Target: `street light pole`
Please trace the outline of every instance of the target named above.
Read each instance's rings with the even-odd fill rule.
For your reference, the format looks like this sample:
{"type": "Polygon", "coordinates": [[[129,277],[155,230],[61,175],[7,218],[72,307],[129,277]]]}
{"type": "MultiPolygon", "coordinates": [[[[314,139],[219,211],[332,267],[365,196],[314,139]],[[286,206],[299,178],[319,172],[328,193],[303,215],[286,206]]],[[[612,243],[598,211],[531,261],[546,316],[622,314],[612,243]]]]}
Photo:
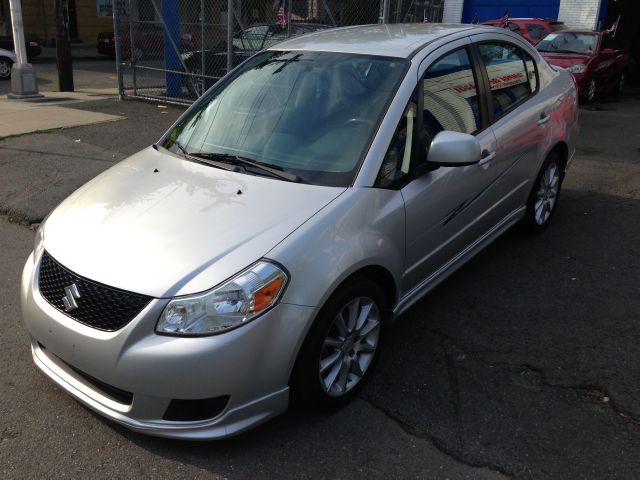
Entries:
{"type": "Polygon", "coordinates": [[[11,89],[11,93],[8,94],[8,98],[17,99],[25,99],[42,97],[38,92],[37,84],[33,66],[27,62],[27,58],[23,27],[21,4],[20,0],[9,0],[12,23],[14,45],[17,61],[12,68],[11,89]]]}
{"type": "Polygon", "coordinates": [[[60,92],[74,91],[73,71],[71,46],[69,40],[69,21],[68,0],[54,0],[54,6],[56,14],[56,59],[58,74],[58,84],[60,92]]]}

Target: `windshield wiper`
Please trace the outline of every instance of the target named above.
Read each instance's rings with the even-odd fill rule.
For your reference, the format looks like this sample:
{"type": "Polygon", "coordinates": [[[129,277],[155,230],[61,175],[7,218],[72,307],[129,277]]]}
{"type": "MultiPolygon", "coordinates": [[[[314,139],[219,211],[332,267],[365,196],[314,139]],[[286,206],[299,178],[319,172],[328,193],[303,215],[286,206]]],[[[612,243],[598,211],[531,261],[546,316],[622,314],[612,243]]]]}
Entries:
{"type": "Polygon", "coordinates": [[[270,175],[286,181],[298,183],[304,181],[301,177],[295,174],[286,171],[281,167],[274,165],[270,165],[234,155],[222,153],[202,152],[197,153],[191,153],[188,155],[198,158],[204,159],[210,161],[217,161],[236,166],[240,166],[246,169],[246,167],[251,167],[266,172],[270,175]]]}
{"type": "Polygon", "coordinates": [[[183,145],[177,141],[177,140],[170,137],[168,137],[167,140],[174,144],[183,154],[188,155],[190,155],[189,154],[183,145]]]}
{"type": "Polygon", "coordinates": [[[186,158],[191,159],[200,163],[212,166],[229,171],[237,172],[239,170],[238,166],[231,165],[229,162],[216,161],[216,160],[200,156],[201,155],[188,152],[187,149],[176,140],[172,138],[167,138],[170,142],[174,144],[186,158]]]}

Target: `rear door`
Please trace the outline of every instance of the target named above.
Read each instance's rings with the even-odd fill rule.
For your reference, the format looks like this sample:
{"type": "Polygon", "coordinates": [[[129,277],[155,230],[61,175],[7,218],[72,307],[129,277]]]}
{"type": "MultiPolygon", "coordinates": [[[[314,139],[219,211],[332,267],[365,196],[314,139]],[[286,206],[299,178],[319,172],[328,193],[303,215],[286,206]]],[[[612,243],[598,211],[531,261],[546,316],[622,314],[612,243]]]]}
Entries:
{"type": "Polygon", "coordinates": [[[494,162],[498,176],[494,188],[494,201],[504,206],[503,210],[512,211],[524,205],[531,188],[531,182],[538,170],[542,155],[545,149],[551,123],[552,105],[539,90],[539,84],[536,63],[526,49],[507,38],[498,40],[485,35],[473,36],[482,68],[482,73],[490,86],[489,97],[491,127],[497,140],[497,151],[494,162]]]}

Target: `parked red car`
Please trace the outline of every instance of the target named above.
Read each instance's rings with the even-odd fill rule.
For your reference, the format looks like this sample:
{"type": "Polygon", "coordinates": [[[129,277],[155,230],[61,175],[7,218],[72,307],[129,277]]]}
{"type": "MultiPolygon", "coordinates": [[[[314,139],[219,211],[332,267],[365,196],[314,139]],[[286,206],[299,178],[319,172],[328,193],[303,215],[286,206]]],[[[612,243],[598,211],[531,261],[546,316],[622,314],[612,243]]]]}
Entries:
{"type": "Polygon", "coordinates": [[[587,102],[591,102],[597,94],[607,92],[618,93],[622,92],[625,82],[625,70],[629,62],[629,56],[615,45],[615,40],[606,32],[600,32],[573,30],[567,30],[550,34],[535,47],[550,64],[567,69],[572,73],[578,87],[578,94],[587,102]]]}
{"type": "MultiPolygon", "coordinates": [[[[564,23],[552,19],[534,18],[512,18],[508,19],[506,28],[519,34],[531,43],[535,45],[548,34],[556,31],[563,30],[567,28],[564,23]]],[[[503,23],[502,18],[481,22],[486,25],[499,26],[503,23]]]]}
{"type": "MultiPolygon", "coordinates": [[[[135,61],[145,58],[156,58],[164,55],[164,34],[162,28],[155,25],[140,25],[133,33],[133,54],[131,51],[131,36],[129,32],[123,32],[120,37],[122,57],[123,62],[131,59],[135,61]]],[[[113,56],[115,56],[115,41],[113,32],[98,32],[97,47],[98,53],[113,56]]],[[[180,52],[191,51],[195,49],[195,43],[191,34],[183,34],[180,39],[180,52]]]]}

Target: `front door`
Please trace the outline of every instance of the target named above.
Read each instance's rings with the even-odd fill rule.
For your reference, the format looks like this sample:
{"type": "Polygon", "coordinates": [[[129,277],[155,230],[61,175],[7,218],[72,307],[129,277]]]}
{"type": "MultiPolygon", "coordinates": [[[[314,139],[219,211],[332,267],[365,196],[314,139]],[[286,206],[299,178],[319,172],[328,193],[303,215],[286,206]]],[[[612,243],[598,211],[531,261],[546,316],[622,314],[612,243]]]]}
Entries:
{"type": "Polygon", "coordinates": [[[468,42],[459,41],[434,53],[425,59],[420,80],[423,101],[418,115],[422,115],[423,128],[427,141],[443,130],[462,132],[474,135],[480,143],[483,158],[481,164],[457,167],[440,167],[417,177],[402,188],[406,212],[406,256],[403,289],[404,293],[425,284],[458,255],[492,226],[493,217],[486,214],[488,192],[496,176],[492,160],[496,150],[496,141],[492,129],[488,127],[486,108],[481,100],[478,70],[471,63],[472,54],[468,42]]]}

